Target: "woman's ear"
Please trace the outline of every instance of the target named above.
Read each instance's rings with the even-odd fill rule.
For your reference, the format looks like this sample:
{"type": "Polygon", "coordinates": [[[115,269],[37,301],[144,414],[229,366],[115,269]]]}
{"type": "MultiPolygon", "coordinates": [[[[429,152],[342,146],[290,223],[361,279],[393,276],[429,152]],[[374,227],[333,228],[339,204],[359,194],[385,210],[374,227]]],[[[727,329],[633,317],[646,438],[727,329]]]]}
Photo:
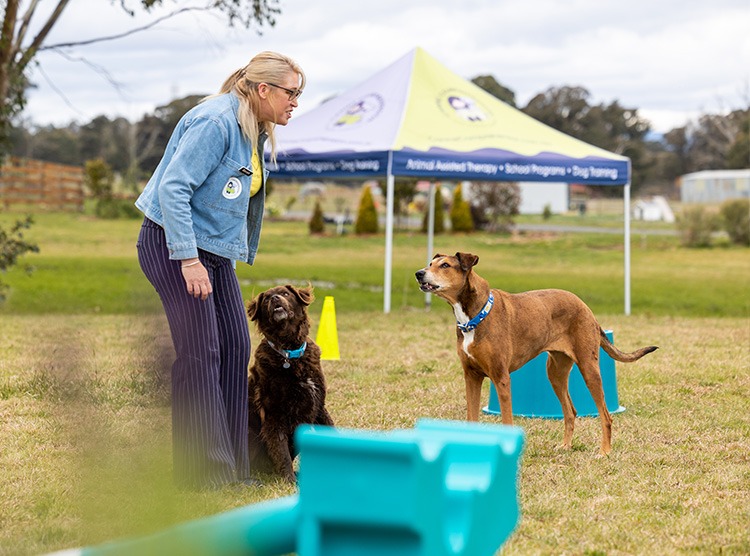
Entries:
{"type": "Polygon", "coordinates": [[[262,82],[258,84],[257,89],[258,94],[260,98],[265,100],[268,96],[270,91],[270,86],[266,83],[262,82]]]}

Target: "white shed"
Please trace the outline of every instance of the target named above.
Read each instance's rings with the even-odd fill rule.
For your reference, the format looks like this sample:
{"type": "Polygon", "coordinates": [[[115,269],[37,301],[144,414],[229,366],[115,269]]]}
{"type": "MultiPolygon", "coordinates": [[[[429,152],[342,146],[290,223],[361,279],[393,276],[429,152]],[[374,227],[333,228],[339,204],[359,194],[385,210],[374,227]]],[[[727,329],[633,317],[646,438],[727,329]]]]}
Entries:
{"type": "Polygon", "coordinates": [[[654,196],[647,199],[640,199],[635,202],[632,209],[633,218],[636,220],[649,221],[663,221],[669,223],[675,223],[675,216],[666,199],[662,196],[654,196]]]}
{"type": "Polygon", "coordinates": [[[568,209],[569,205],[569,187],[567,183],[551,182],[518,182],[520,190],[521,201],[519,211],[522,214],[543,214],[545,206],[549,205],[552,213],[555,214],[565,213],[568,209]]]}
{"type": "Polygon", "coordinates": [[[740,169],[738,170],[707,170],[684,175],[680,179],[681,201],[685,203],[720,203],[730,199],[745,198],[750,198],[750,169],[740,169]]]}

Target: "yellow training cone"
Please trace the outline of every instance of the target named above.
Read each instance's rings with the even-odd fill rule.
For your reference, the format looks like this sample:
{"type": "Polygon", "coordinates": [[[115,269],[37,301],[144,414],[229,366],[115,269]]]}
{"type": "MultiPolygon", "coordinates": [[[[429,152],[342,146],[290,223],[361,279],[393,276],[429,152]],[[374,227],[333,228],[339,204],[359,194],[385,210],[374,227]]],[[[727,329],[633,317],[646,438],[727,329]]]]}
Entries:
{"type": "Polygon", "coordinates": [[[324,302],[320,321],[317,334],[316,341],[321,350],[321,360],[340,360],[334,300],[333,296],[325,296],[324,302]]]}

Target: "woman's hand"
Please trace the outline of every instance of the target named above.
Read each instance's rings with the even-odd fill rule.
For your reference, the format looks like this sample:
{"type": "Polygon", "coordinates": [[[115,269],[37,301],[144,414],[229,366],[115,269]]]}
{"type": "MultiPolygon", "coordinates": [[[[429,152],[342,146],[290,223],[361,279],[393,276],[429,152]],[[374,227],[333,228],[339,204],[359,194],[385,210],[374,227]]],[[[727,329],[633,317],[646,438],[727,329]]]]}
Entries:
{"type": "Polygon", "coordinates": [[[181,265],[182,274],[185,281],[188,293],[194,297],[203,300],[207,299],[208,295],[212,293],[212,286],[210,282],[207,270],[202,264],[198,258],[182,260],[181,265]]]}

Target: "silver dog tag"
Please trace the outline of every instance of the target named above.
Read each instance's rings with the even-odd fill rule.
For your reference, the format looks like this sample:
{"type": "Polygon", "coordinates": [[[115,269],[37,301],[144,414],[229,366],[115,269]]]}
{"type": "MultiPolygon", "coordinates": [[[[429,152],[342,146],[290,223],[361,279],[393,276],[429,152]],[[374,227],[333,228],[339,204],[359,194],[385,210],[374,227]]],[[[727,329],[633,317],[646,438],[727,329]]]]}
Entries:
{"type": "Polygon", "coordinates": [[[282,366],[286,369],[290,368],[290,364],[288,360],[286,362],[285,360],[282,366]]]}

